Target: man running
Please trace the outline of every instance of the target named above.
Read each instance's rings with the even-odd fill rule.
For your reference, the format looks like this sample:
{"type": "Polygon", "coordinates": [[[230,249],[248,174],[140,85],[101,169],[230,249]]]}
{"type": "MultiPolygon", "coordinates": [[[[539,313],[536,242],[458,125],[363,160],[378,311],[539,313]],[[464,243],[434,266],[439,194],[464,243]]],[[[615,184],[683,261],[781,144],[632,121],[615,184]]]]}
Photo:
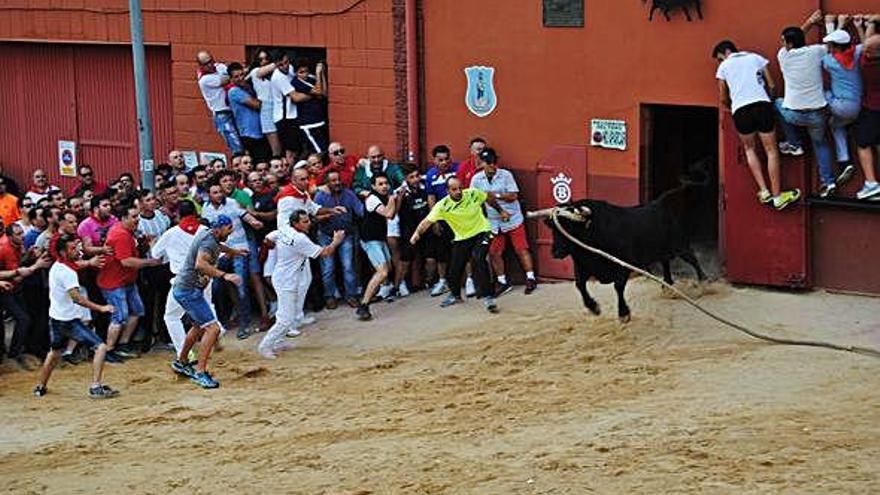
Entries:
{"type": "Polygon", "coordinates": [[[510,219],[510,214],[500,206],[493,193],[474,189],[463,189],[459,178],[451,177],[445,184],[449,195],[436,203],[426,218],[420,223],[411,237],[410,242],[414,245],[418,242],[422,234],[438,221],[443,220],[448,224],[454,234],[449,272],[449,285],[450,293],[440,306],[445,307],[461,302],[461,284],[465,266],[470,258],[473,271],[477,278],[478,294],[482,296],[484,305],[489,312],[496,313],[497,309],[493,293],[487,256],[492,237],[491,225],[483,212],[482,205],[486,203],[498,212],[503,223],[510,219]]]}
{"type": "Polygon", "coordinates": [[[81,250],[80,241],[74,236],[64,234],[56,241],[55,248],[59,258],[51,267],[48,278],[50,302],[49,308],[50,348],[40,372],[39,382],[33,391],[34,396],[41,397],[47,393],[47,384],[51,374],[59,360],[68,340],[73,340],[90,346],[94,349],[92,385],[89,390],[89,397],[97,399],[111,398],[117,396],[119,392],[102,383],[102,377],[105,357],[109,347],[92,331],[82,322],[83,308],[109,314],[114,312],[115,308],[110,305],[99,305],[89,300],[79,283],[76,262],[79,258],[81,250]]]}
{"type": "Polygon", "coordinates": [[[196,234],[180,272],[175,279],[173,287],[173,296],[193,322],[195,326],[188,332],[182,348],[171,365],[175,372],[188,377],[204,388],[210,389],[219,387],[219,383],[207,371],[208,360],[220,333],[221,328],[214,312],[204,295],[204,291],[212,278],[220,278],[236,285],[244,283],[237,274],[224,272],[217,267],[217,260],[221,252],[227,255],[234,256],[246,254],[246,250],[229,248],[222,244],[233,231],[232,219],[221,213],[210,223],[210,230],[204,230],[196,234]],[[198,356],[198,362],[194,368],[187,358],[190,350],[198,339],[202,339],[198,356]]]}
{"type": "Polygon", "coordinates": [[[276,231],[269,234],[266,238],[275,245],[276,259],[272,275],[272,284],[278,296],[278,306],[276,314],[276,321],[262,340],[258,348],[260,355],[267,359],[276,359],[275,352],[287,349],[283,342],[284,335],[298,335],[297,322],[304,320],[303,307],[307,292],[312,280],[309,258],[331,257],[345,238],[345,233],[341,230],[334,231],[331,243],[325,248],[315,244],[307,237],[312,224],[309,215],[305,210],[297,210],[290,217],[289,223],[292,230],[276,231]]]}

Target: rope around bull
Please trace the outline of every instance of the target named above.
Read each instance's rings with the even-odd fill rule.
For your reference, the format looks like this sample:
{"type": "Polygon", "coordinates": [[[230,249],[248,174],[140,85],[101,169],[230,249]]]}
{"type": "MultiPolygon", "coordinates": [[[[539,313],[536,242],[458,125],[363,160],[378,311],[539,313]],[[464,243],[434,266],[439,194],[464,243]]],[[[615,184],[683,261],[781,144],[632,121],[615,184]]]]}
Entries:
{"type": "Polygon", "coordinates": [[[689,304],[705,315],[723,324],[757,339],[781,345],[817,347],[860,354],[873,357],[880,358],[880,350],[858,346],[842,345],[820,341],[792,339],[771,336],[750,329],[715,313],[703,307],[695,300],[676,287],[666,282],[661,278],[647,271],[622,260],[606,252],[582,242],[564,229],[558,219],[557,209],[553,208],[550,217],[559,231],[570,241],[584,249],[605,258],[610,261],[642,275],[654,281],[671,290],[689,304]]]}

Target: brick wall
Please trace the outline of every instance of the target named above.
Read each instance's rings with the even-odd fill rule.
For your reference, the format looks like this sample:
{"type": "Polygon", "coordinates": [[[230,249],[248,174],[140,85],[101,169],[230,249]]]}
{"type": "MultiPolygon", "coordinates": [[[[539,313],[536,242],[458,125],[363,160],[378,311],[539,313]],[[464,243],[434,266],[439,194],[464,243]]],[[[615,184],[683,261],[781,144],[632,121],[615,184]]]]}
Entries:
{"type": "MultiPolygon", "coordinates": [[[[196,86],[194,57],[198,50],[207,49],[220,61],[243,61],[246,46],[264,45],[278,46],[326,47],[329,68],[331,129],[333,139],[343,141],[351,152],[364,153],[369,144],[378,143],[392,156],[401,155],[405,147],[406,113],[396,108],[395,103],[405,91],[405,81],[395,77],[395,24],[391,0],[142,0],[146,43],[170,45],[172,62],[173,124],[175,148],[222,151],[224,147],[212,126],[210,115],[196,86]]],[[[100,43],[130,43],[128,4],[127,0],[54,0],[42,6],[27,0],[6,0],[0,4],[0,40],[100,43]]],[[[158,159],[162,161],[167,150],[154,150],[158,159]]],[[[397,73],[406,68],[398,60],[397,73]]]]}

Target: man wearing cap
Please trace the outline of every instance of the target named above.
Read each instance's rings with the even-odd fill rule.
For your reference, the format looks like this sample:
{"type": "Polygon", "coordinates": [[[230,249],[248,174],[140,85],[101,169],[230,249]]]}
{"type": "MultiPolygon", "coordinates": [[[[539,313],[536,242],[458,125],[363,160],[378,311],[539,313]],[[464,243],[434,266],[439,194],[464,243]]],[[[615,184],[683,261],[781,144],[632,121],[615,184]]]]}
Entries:
{"type": "Polygon", "coordinates": [[[239,286],[244,282],[237,274],[224,272],[216,266],[220,252],[230,256],[239,256],[247,254],[247,250],[230,248],[222,244],[233,231],[233,220],[225,214],[220,214],[211,221],[210,229],[197,232],[173,286],[173,297],[182,306],[194,325],[187,334],[181,349],[171,366],[176,373],[188,377],[202,387],[210,389],[219,387],[219,383],[210,374],[207,369],[208,360],[221,331],[219,323],[210,304],[205,297],[204,292],[211,279],[218,278],[239,286]],[[197,363],[194,367],[188,360],[189,353],[195,342],[201,340],[197,363]]]}
{"type": "Polygon", "coordinates": [[[489,250],[489,256],[498,284],[496,298],[512,289],[506,277],[503,256],[507,241],[511,243],[526,275],[525,294],[531,294],[537,286],[523,220],[524,220],[518,197],[519,190],[513,174],[507,170],[497,167],[497,154],[493,148],[485,148],[477,157],[477,165],[480,171],[475,174],[471,182],[472,187],[489,193],[493,193],[498,202],[510,217],[505,222],[499,213],[492,209],[487,209],[486,213],[494,234],[489,250]]]}
{"type": "Polygon", "coordinates": [[[824,92],[831,115],[829,122],[834,140],[839,170],[854,170],[849,154],[847,128],[855,122],[861,107],[862,79],[858,61],[864,48],[861,44],[853,44],[850,35],[844,28],[850,22],[850,16],[842,15],[838,17],[838,29],[831,32],[822,39],[828,49],[822,60],[822,66],[829,76],[830,88],[824,92]]]}
{"type": "Polygon", "coordinates": [[[443,220],[448,224],[454,234],[454,238],[448,275],[450,293],[440,306],[445,307],[461,302],[461,288],[465,265],[469,259],[476,279],[478,294],[482,296],[484,305],[489,312],[496,313],[497,309],[493,293],[487,256],[492,237],[491,225],[483,213],[483,204],[486,203],[498,212],[502,222],[510,221],[510,215],[498,203],[493,193],[471,188],[467,189],[462,188],[460,180],[455,177],[449,177],[446,186],[448,196],[436,203],[426,218],[420,223],[411,237],[410,242],[414,245],[418,242],[422,234],[438,221],[443,220]]]}
{"type": "Polygon", "coordinates": [[[796,156],[804,154],[797,128],[802,127],[806,129],[810,137],[816,158],[821,184],[818,194],[823,198],[833,195],[838,188],[852,177],[853,167],[844,168],[837,177],[834,173],[831,149],[826,138],[828,111],[828,107],[823,89],[822,68],[822,60],[827,53],[826,46],[819,44],[807,45],[805,33],[823,21],[822,11],[816,10],[801,27],[791,26],[782,31],[782,46],[778,53],[778,58],[785,82],[785,97],[777,99],[775,103],[786,140],[779,144],[780,152],[796,156]]]}

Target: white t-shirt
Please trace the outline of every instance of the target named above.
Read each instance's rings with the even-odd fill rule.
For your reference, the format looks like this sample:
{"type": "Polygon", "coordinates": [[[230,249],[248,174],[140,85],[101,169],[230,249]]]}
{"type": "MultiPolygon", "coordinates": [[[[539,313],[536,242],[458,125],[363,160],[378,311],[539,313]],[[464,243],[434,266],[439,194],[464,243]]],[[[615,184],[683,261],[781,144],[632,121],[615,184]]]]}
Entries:
{"type": "Polygon", "coordinates": [[[294,229],[284,233],[276,231],[266,237],[275,242],[275,262],[272,277],[272,284],[276,290],[294,290],[300,288],[300,284],[305,280],[311,280],[311,274],[309,258],[318,258],[322,248],[314,243],[304,234],[294,229]]]}
{"type": "Polygon", "coordinates": [[[271,86],[272,88],[271,80],[271,76],[266,78],[260,78],[257,74],[260,69],[258,66],[249,73],[248,77],[251,81],[253,87],[258,99],[262,102],[268,102],[272,99],[271,86]]]}
{"type": "Polygon", "coordinates": [[[291,73],[286,74],[277,69],[272,72],[271,81],[271,91],[273,103],[273,120],[277,122],[283,119],[294,119],[298,116],[296,105],[288,95],[295,90],[291,83],[293,76],[291,73]]]}
{"type": "Polygon", "coordinates": [[[816,44],[790,50],[781,47],[778,53],[778,58],[785,82],[785,93],[783,104],[785,108],[796,110],[818,109],[827,106],[823,91],[822,58],[828,52],[824,45],[816,44]]]}
{"type": "Polygon", "coordinates": [[[247,213],[246,210],[242,209],[238,202],[230,198],[224,198],[224,202],[217,206],[210,202],[206,203],[203,207],[201,216],[211,222],[215,221],[221,214],[228,216],[232,220],[233,228],[232,232],[224,243],[231,248],[246,248],[248,244],[246,233],[242,223],[241,217],[247,213]]]}
{"type": "Polygon", "coordinates": [[[311,199],[307,200],[290,196],[285,196],[278,201],[277,206],[277,214],[276,218],[279,231],[287,235],[291,235],[291,233],[294,229],[290,226],[289,221],[291,215],[298,210],[304,210],[310,215],[315,216],[321,207],[311,199]]]}
{"type": "Polygon", "coordinates": [[[763,71],[768,64],[768,60],[761,56],[750,52],[737,52],[731,54],[719,66],[716,73],[716,78],[725,81],[728,86],[732,103],[731,109],[734,113],[743,106],[762,101],[770,102],[765,86],[763,71]]]}
{"type": "Polygon", "coordinates": [[[70,321],[82,318],[82,307],[75,303],[67,292],[71,289],[75,289],[79,290],[80,286],[77,273],[74,269],[60,262],[55,262],[49,270],[49,293],[50,301],[49,314],[50,318],[61,321],[70,321]]]}
{"type": "Polygon", "coordinates": [[[199,77],[198,84],[204,98],[208,107],[212,112],[216,112],[226,110],[230,110],[226,100],[226,91],[222,84],[223,77],[227,76],[227,69],[225,64],[215,63],[216,72],[199,77]]]}

